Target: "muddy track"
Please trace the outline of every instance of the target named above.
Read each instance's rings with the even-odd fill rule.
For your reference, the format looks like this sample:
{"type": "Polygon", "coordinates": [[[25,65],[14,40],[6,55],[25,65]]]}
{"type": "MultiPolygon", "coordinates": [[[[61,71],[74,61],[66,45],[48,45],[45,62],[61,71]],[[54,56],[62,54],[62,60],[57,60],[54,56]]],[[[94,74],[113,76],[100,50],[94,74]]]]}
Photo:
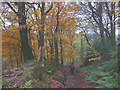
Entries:
{"type": "Polygon", "coordinates": [[[71,73],[69,68],[67,68],[65,73],[66,79],[65,84],[65,88],[94,88],[94,86],[89,84],[87,80],[84,79],[87,75],[83,73],[77,68],[75,68],[73,76],[71,73]]]}

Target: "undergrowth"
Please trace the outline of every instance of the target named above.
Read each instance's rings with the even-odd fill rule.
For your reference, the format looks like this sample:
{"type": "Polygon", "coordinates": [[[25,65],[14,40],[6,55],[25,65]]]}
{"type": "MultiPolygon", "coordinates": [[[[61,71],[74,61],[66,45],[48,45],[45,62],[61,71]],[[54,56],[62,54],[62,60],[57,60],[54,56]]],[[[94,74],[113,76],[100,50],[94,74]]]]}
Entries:
{"type": "MultiPolygon", "coordinates": [[[[62,67],[64,66],[60,64],[58,64],[55,62],[49,61],[51,62],[47,61],[44,62],[45,66],[43,67],[41,66],[42,62],[38,61],[34,66],[33,70],[31,71],[32,79],[31,78],[28,82],[27,88],[29,85],[29,83],[33,85],[33,87],[40,87],[40,85],[41,85],[45,86],[50,87],[51,83],[52,82],[47,82],[48,79],[54,74],[55,74],[55,72],[59,70],[61,71],[64,69],[62,67]]],[[[52,78],[62,83],[64,82],[64,74],[61,78],[57,76],[53,77],[55,78],[52,78]]]]}
{"type": "Polygon", "coordinates": [[[87,66],[81,67],[82,72],[85,73],[87,72],[89,74],[85,79],[89,81],[90,82],[94,83],[96,87],[94,88],[118,88],[118,50],[116,47],[116,50],[112,50],[110,51],[111,55],[111,59],[109,60],[105,60],[101,63],[100,64],[100,65],[96,67],[96,66],[97,65],[93,64],[87,66]]]}
{"type": "MultiPolygon", "coordinates": [[[[38,88],[51,87],[52,82],[50,82],[52,81],[48,82],[48,78],[49,80],[51,76],[55,74],[56,71],[63,71],[63,65],[59,64],[55,63],[57,62],[46,61],[44,62],[45,66],[43,67],[41,66],[42,62],[38,61],[36,61],[32,66],[27,68],[24,70],[24,74],[26,74],[23,81],[22,80],[21,84],[17,85],[16,88],[18,87],[22,87],[21,86],[25,88],[38,88]]],[[[60,76],[56,74],[53,78],[55,80],[62,83],[63,85],[64,83],[64,74],[61,76],[60,76]]],[[[26,63],[24,64],[29,65],[33,62],[29,61],[26,63]]],[[[4,86],[4,81],[3,84],[2,86],[4,86]]]]}

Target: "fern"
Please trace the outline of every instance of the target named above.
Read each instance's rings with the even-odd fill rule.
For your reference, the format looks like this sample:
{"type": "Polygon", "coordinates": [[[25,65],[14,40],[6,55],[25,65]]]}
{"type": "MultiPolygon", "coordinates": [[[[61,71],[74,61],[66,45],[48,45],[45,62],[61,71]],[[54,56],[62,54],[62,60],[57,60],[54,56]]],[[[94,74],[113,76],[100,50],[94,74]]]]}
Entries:
{"type": "Polygon", "coordinates": [[[96,68],[94,68],[94,65],[90,65],[86,67],[82,67],[82,71],[84,72],[88,72],[89,73],[89,77],[88,75],[85,79],[96,84],[98,84],[101,86],[97,86],[94,88],[117,88],[118,86],[118,58],[113,56],[118,55],[117,50],[115,51],[109,51],[111,52],[111,56],[115,57],[110,60],[104,61],[105,62],[101,63],[101,66],[99,66],[96,68]]]}

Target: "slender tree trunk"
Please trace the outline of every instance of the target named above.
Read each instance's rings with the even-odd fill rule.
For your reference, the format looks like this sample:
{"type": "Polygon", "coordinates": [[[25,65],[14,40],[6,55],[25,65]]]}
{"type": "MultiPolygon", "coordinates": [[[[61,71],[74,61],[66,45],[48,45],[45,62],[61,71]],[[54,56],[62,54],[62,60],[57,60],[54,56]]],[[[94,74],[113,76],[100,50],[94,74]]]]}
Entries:
{"type": "Polygon", "coordinates": [[[40,37],[39,41],[40,41],[39,45],[40,43],[39,47],[39,51],[38,60],[42,61],[43,63],[43,67],[44,65],[45,55],[44,42],[44,31],[45,17],[44,11],[45,7],[45,2],[42,2],[41,13],[41,30],[39,30],[39,35],[40,37]]]}
{"type": "Polygon", "coordinates": [[[104,46],[105,41],[104,34],[104,32],[102,28],[100,28],[100,31],[101,41],[104,46]]]}
{"type": "MultiPolygon", "coordinates": [[[[53,39],[51,39],[50,41],[49,39],[50,47],[50,56],[52,62],[53,60],[53,39]]],[[[51,27],[50,32],[50,33],[53,37],[52,29],[51,27]]],[[[52,22],[52,21],[51,20],[51,22],[52,22]]]]}
{"type": "Polygon", "coordinates": [[[115,4],[113,4],[113,2],[111,2],[111,9],[113,10],[111,12],[109,12],[110,9],[109,10],[108,3],[105,3],[106,7],[107,7],[107,12],[110,20],[110,26],[111,26],[111,33],[110,33],[110,37],[111,37],[111,44],[114,47],[116,42],[115,42],[115,22],[112,21],[115,20],[115,4]],[[113,16],[112,14],[114,14],[114,17],[113,16]],[[114,19],[113,19],[114,18],[114,19]]]}
{"type": "MultiPolygon", "coordinates": [[[[55,46],[55,60],[58,64],[59,63],[59,59],[58,56],[59,58],[58,53],[58,38],[56,37],[54,38],[55,46]]],[[[58,2],[58,6],[57,19],[57,24],[55,32],[56,35],[58,33],[59,25],[59,12],[60,14],[59,10],[60,11],[59,7],[59,3],[58,2]]]]}
{"type": "Polygon", "coordinates": [[[81,53],[80,57],[81,57],[80,59],[83,63],[83,58],[84,54],[83,49],[83,44],[82,35],[81,38],[81,53]]]}
{"type": "MultiPolygon", "coordinates": [[[[115,3],[114,3],[114,21],[115,21],[116,18],[116,15],[115,15],[116,11],[115,11],[115,3]]],[[[114,32],[116,28],[116,22],[114,22],[114,32]]],[[[116,35],[114,34],[114,35],[116,35]]],[[[115,37],[115,36],[114,37],[115,37]]]]}
{"type": "Polygon", "coordinates": [[[113,46],[117,45],[116,44],[115,36],[115,32],[116,26],[115,27],[116,24],[115,19],[116,17],[115,12],[116,14],[115,9],[115,2],[113,5],[114,12],[112,13],[114,13],[114,17],[113,28],[113,46]]]}
{"type": "Polygon", "coordinates": [[[118,16],[119,14],[118,18],[119,22],[118,20],[118,28],[120,28],[120,0],[118,4],[119,10],[118,16]]]}
{"type": "Polygon", "coordinates": [[[20,52],[21,62],[21,64],[23,64],[23,60],[22,49],[20,52]]]}
{"type": "Polygon", "coordinates": [[[49,57],[48,56],[48,50],[47,41],[46,39],[46,43],[47,53],[47,61],[49,57]]]}
{"type": "Polygon", "coordinates": [[[58,54],[58,40],[55,36],[54,41],[55,45],[54,43],[55,46],[55,60],[58,64],[59,63],[58,54]]]}
{"type": "MultiPolygon", "coordinates": [[[[115,46],[115,30],[113,24],[114,26],[113,21],[113,17],[111,13],[109,17],[110,19],[111,31],[111,37],[112,41],[111,39],[111,45],[114,46],[115,46]]],[[[114,9],[114,5],[112,1],[111,3],[111,7],[112,11],[114,9]]],[[[113,12],[114,12],[115,11],[113,11],[113,12]]]]}
{"type": "Polygon", "coordinates": [[[53,41],[54,40],[50,41],[50,48],[51,50],[50,51],[51,61],[53,61],[53,41]]]}
{"type": "Polygon", "coordinates": [[[25,10],[25,2],[19,2],[19,6],[18,4],[19,8],[18,9],[19,17],[18,15],[19,21],[20,33],[21,43],[21,47],[23,54],[25,62],[26,60],[30,60],[30,59],[34,58],[32,53],[32,49],[29,44],[28,41],[28,34],[26,25],[26,21],[25,10]]]}
{"type": "Polygon", "coordinates": [[[63,54],[62,56],[63,50],[62,43],[62,39],[60,37],[60,44],[61,50],[60,48],[61,54],[61,64],[63,64],[63,54]]]}
{"type": "MultiPolygon", "coordinates": [[[[38,60],[42,61],[43,62],[42,66],[44,67],[45,54],[44,41],[44,28],[45,24],[44,26],[45,22],[45,15],[52,9],[53,5],[53,2],[51,5],[49,9],[45,12],[45,2],[42,2],[42,8],[39,4],[39,6],[41,10],[41,22],[40,20],[41,24],[40,22],[41,26],[41,29],[39,31],[39,39],[38,43],[39,49],[38,60]]],[[[39,26],[39,25],[38,24],[38,26],[39,26]]]]}
{"type": "Polygon", "coordinates": [[[83,30],[85,34],[84,35],[88,44],[88,45],[92,46],[91,45],[87,37],[86,30],[85,32],[84,28],[81,29],[83,30]]]}
{"type": "Polygon", "coordinates": [[[30,30],[28,32],[29,37],[29,41],[30,45],[32,45],[31,41],[31,37],[30,30]]]}
{"type": "MultiPolygon", "coordinates": [[[[118,5],[119,9],[118,16],[117,28],[120,29],[120,2],[119,0],[118,5]]],[[[119,53],[120,53],[120,35],[120,31],[118,31],[118,35],[117,39],[118,49],[119,53]]],[[[120,58],[120,54],[119,55],[118,58],[120,58]]]]}
{"type": "Polygon", "coordinates": [[[105,41],[104,32],[104,27],[102,19],[102,7],[103,9],[102,4],[100,1],[98,10],[99,12],[98,11],[100,18],[99,16],[99,20],[100,26],[99,24],[100,31],[101,41],[104,46],[105,41]]]}
{"type": "MultiPolygon", "coordinates": [[[[50,46],[50,56],[52,62],[53,60],[53,52],[54,54],[53,49],[53,39],[51,39],[49,40],[50,46]]],[[[52,27],[52,25],[49,32],[51,36],[52,35],[53,38],[52,27]]],[[[53,22],[51,19],[51,24],[53,22]]],[[[53,14],[52,17],[53,19],[53,14]]]]}

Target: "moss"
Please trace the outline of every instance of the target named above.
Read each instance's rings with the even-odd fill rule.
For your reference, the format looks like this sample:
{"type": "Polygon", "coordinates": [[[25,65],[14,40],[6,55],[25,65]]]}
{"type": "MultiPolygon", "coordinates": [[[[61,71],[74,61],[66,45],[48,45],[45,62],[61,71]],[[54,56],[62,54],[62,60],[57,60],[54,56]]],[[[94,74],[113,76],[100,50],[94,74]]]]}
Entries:
{"type": "Polygon", "coordinates": [[[2,86],[3,88],[6,84],[2,79],[2,86]]]}
{"type": "Polygon", "coordinates": [[[24,73],[28,72],[32,72],[33,71],[33,67],[29,68],[28,68],[24,70],[24,73]]]}

